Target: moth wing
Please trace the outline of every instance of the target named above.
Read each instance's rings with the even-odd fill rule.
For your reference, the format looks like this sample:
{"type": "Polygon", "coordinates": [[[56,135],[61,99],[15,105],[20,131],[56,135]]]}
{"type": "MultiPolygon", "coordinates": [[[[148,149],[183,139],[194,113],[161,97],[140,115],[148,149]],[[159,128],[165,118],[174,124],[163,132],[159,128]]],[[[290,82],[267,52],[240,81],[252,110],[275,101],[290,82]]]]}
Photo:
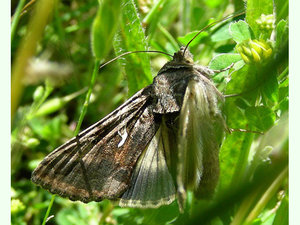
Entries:
{"type": "Polygon", "coordinates": [[[121,195],[127,189],[133,169],[139,156],[155,134],[158,127],[148,100],[149,95],[147,87],[137,93],[118,108],[100,121],[83,131],[77,136],[55,150],[44,159],[33,172],[32,177],[32,181],[53,193],[74,200],[79,200],[83,202],[96,201],[100,201],[103,199],[115,199],[121,195]]]}
{"type": "Polygon", "coordinates": [[[171,174],[169,172],[165,156],[165,153],[161,128],[159,128],[154,137],[149,144],[140,157],[136,166],[134,170],[132,178],[130,188],[122,195],[119,204],[122,207],[155,208],[160,206],[169,204],[174,201],[175,197],[175,188],[171,174]]]}
{"type": "Polygon", "coordinates": [[[218,108],[219,92],[207,78],[202,76],[189,81],[185,94],[179,120],[179,133],[178,158],[181,159],[178,164],[178,171],[177,180],[179,196],[179,206],[183,204],[186,197],[186,190],[189,189],[193,191],[197,197],[207,197],[212,195],[217,184],[219,175],[219,150],[224,130],[224,121],[218,108]]]}

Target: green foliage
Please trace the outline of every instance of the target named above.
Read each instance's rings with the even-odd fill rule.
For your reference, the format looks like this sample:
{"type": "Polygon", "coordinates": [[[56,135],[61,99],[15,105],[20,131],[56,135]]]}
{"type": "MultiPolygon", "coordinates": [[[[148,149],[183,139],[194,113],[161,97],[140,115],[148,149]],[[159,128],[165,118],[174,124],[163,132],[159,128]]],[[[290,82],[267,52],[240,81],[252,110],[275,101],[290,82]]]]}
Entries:
{"type": "MultiPolygon", "coordinates": [[[[114,44],[115,52],[119,55],[124,52],[138,50],[147,50],[148,48],[145,38],[145,34],[144,34],[134,1],[133,0],[129,0],[124,2],[122,6],[122,20],[120,26],[120,32],[115,36],[114,44]],[[140,41],[133,41],[138,40],[140,41]]],[[[150,68],[149,55],[144,53],[140,54],[132,54],[126,57],[126,64],[121,58],[121,64],[123,61],[128,81],[129,96],[133,95],[136,92],[147,85],[151,83],[152,79],[150,68]]]]}
{"type": "Polygon", "coordinates": [[[100,2],[99,7],[95,18],[92,26],[91,37],[92,49],[94,56],[98,59],[103,59],[108,53],[112,46],[111,45],[115,32],[118,27],[121,7],[122,1],[116,0],[109,1],[105,0],[100,2]]]}
{"type": "Polygon", "coordinates": [[[239,43],[243,41],[251,39],[251,31],[249,26],[246,22],[242,21],[237,21],[239,22],[233,23],[231,24],[230,29],[231,34],[232,38],[235,42],[239,43]]]}
{"type": "Polygon", "coordinates": [[[260,35],[262,35],[260,27],[260,24],[256,21],[259,20],[262,15],[262,14],[267,15],[273,14],[273,9],[276,8],[273,4],[273,1],[265,0],[249,0],[248,2],[247,0],[246,17],[246,22],[249,24],[255,35],[257,37],[260,35]]]}
{"type": "MultiPolygon", "coordinates": [[[[37,164],[50,152],[73,136],[76,123],[81,116],[83,129],[96,122],[113,110],[138,90],[151,83],[153,77],[165,62],[170,59],[162,55],[141,53],[128,55],[98,71],[98,63],[128,51],[143,50],[159,50],[171,54],[178,49],[180,45],[184,45],[202,28],[211,22],[223,18],[225,9],[236,7],[237,12],[243,4],[235,0],[233,5],[227,1],[181,1],[175,0],[150,2],[129,0],[117,1],[58,1],[34,56],[48,62],[57,62],[61,66],[53,72],[59,75],[65,65],[71,65],[73,72],[62,79],[47,71],[46,77],[32,69],[30,84],[26,84],[21,101],[12,122],[12,199],[11,204],[12,224],[41,224],[49,205],[54,200],[49,216],[54,215],[46,224],[169,224],[200,224],[243,224],[288,224],[288,204],[289,198],[287,172],[288,142],[288,118],[289,88],[287,47],[288,41],[288,1],[247,0],[245,19],[240,16],[239,21],[219,23],[203,32],[189,46],[194,56],[194,60],[215,70],[220,70],[234,63],[230,70],[214,75],[212,78],[224,95],[238,95],[234,97],[226,97],[223,110],[226,115],[226,122],[229,128],[257,131],[265,133],[234,132],[226,134],[220,152],[221,175],[214,199],[197,201],[189,194],[187,211],[183,214],[179,214],[177,202],[155,209],[139,209],[121,208],[107,200],[97,203],[82,204],[58,197],[52,198],[51,194],[31,183],[30,174],[37,164]]],[[[34,7],[22,12],[18,11],[13,21],[14,29],[12,36],[12,62],[18,57],[14,50],[18,48],[28,29],[28,20],[34,7]]]]}
{"type": "MultiPolygon", "coordinates": [[[[178,41],[184,45],[187,45],[189,42],[199,31],[195,31],[188,33],[184,36],[182,37],[178,37],[178,41]]],[[[208,33],[204,31],[205,32],[199,33],[201,34],[197,36],[189,46],[190,47],[191,47],[195,46],[199,44],[203,38],[208,37],[209,35],[208,33]]]]}

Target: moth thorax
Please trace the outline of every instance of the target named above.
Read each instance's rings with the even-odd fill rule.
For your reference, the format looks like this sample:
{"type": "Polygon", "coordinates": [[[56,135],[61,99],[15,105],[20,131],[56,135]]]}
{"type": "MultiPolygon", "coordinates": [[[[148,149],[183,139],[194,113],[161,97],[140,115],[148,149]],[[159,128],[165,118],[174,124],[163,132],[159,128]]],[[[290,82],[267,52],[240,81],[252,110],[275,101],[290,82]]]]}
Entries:
{"type": "Polygon", "coordinates": [[[189,64],[193,64],[194,63],[193,60],[193,56],[187,48],[185,52],[184,51],[185,47],[181,47],[181,48],[178,52],[174,53],[173,60],[175,62],[184,62],[189,64]]]}

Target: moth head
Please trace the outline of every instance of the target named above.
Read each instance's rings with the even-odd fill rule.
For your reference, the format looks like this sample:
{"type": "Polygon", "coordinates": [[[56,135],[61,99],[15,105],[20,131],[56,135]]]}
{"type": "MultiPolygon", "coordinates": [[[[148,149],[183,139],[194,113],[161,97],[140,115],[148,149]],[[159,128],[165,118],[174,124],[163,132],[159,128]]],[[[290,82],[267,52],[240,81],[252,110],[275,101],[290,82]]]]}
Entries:
{"type": "Polygon", "coordinates": [[[185,51],[185,47],[181,47],[179,51],[175,53],[174,52],[173,60],[174,62],[178,62],[183,63],[192,64],[194,63],[193,58],[193,56],[187,48],[185,51]]]}

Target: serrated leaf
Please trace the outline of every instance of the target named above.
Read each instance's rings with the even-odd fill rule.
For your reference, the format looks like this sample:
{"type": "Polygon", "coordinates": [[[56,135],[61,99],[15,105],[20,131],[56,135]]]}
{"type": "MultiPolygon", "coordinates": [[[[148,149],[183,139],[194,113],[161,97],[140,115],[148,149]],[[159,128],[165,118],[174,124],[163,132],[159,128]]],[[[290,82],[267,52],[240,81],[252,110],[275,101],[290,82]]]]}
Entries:
{"type": "Polygon", "coordinates": [[[230,24],[229,31],[234,41],[238,43],[243,42],[243,41],[251,39],[252,35],[251,34],[251,30],[248,24],[244,21],[237,21],[239,22],[232,23],[230,24]]]}
{"type": "MultiPolygon", "coordinates": [[[[129,0],[124,3],[121,8],[123,13],[122,16],[122,21],[120,24],[120,32],[116,36],[113,43],[116,54],[119,55],[127,51],[146,50],[148,45],[145,36],[135,5],[133,0],[129,0]]],[[[128,90],[129,97],[135,93],[139,90],[152,82],[152,77],[150,67],[150,63],[149,54],[145,53],[141,53],[137,54],[131,54],[125,57],[126,61],[124,59],[120,59],[121,63],[124,65],[128,82],[128,90]]]]}
{"type": "Polygon", "coordinates": [[[250,125],[255,127],[261,131],[265,131],[272,127],[275,121],[276,117],[274,113],[270,108],[263,106],[259,106],[257,107],[250,107],[245,110],[245,115],[248,120],[250,125]]]}
{"type": "Polygon", "coordinates": [[[106,57],[112,46],[111,45],[114,36],[118,26],[121,12],[121,6],[122,0],[112,0],[114,1],[107,0],[103,0],[100,5],[98,9],[97,14],[94,20],[92,27],[91,38],[92,50],[93,54],[96,58],[101,60],[106,57]]]}

